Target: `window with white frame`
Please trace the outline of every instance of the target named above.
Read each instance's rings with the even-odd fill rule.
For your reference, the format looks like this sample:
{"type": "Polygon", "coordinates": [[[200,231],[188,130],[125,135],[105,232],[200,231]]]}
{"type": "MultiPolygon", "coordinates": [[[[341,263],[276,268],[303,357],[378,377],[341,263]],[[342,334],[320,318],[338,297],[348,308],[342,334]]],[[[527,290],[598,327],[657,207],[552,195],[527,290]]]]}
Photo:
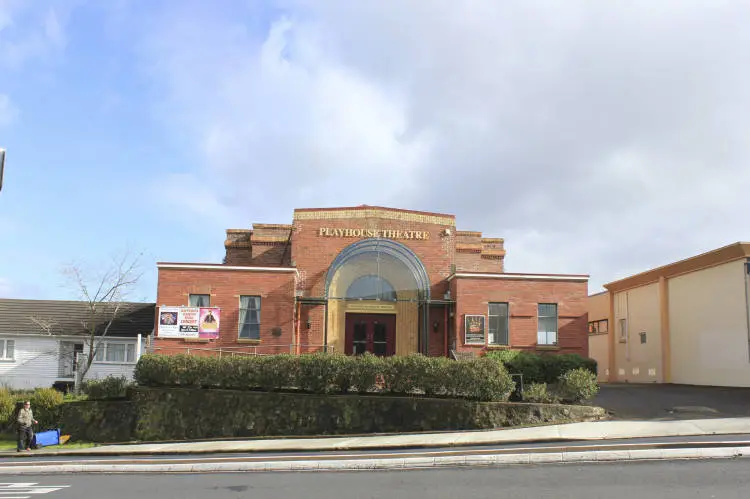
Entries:
{"type": "Polygon", "coordinates": [[[4,339],[0,339],[0,360],[14,360],[15,342],[14,340],[4,339]]]}
{"type": "Polygon", "coordinates": [[[260,340],[260,324],[261,296],[252,296],[244,295],[240,297],[239,324],[239,333],[238,337],[241,339],[247,339],[260,340]]]}
{"type": "Polygon", "coordinates": [[[538,304],[538,336],[537,343],[540,345],[557,345],[558,321],[557,304],[538,304]]]}
{"type": "Polygon", "coordinates": [[[489,325],[488,345],[509,345],[509,315],[508,313],[509,307],[508,303],[489,303],[488,309],[489,325]]]}
{"type": "Polygon", "coordinates": [[[210,307],[210,294],[189,294],[189,307],[210,307]]]}
{"type": "Polygon", "coordinates": [[[136,346],[134,343],[114,342],[101,342],[97,345],[94,361],[98,363],[136,363],[136,346]]]}

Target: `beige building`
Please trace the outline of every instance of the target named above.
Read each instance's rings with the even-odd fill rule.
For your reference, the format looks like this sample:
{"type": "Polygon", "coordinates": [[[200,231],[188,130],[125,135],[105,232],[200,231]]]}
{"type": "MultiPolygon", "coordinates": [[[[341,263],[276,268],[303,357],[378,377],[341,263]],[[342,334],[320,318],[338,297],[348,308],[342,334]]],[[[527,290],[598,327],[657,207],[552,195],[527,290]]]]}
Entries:
{"type": "Polygon", "coordinates": [[[612,382],[647,383],[667,383],[701,385],[750,387],[750,243],[737,243],[607,284],[605,293],[589,296],[589,340],[590,356],[599,362],[600,379],[612,382]]]}
{"type": "Polygon", "coordinates": [[[610,302],[608,292],[602,292],[588,297],[588,322],[589,338],[589,357],[597,360],[598,366],[598,381],[607,383],[609,375],[609,306],[610,302]]]}

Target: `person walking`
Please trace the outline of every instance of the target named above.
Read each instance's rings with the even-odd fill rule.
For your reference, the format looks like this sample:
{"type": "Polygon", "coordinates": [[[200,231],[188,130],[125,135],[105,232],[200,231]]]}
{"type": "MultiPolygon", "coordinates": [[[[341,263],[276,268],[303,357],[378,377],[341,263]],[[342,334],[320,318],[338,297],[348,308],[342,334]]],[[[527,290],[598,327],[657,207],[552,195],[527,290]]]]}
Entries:
{"type": "Polygon", "coordinates": [[[30,452],[33,439],[33,433],[32,424],[39,424],[34,418],[30,405],[30,401],[25,401],[23,406],[19,411],[17,419],[18,429],[18,444],[17,451],[20,452],[24,450],[30,452]]]}

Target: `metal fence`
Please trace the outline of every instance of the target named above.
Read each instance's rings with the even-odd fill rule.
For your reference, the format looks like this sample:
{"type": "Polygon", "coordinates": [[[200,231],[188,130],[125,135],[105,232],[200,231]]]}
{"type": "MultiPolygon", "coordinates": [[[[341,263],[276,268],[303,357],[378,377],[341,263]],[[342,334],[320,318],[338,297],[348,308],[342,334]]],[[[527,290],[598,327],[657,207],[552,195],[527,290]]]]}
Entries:
{"type": "Polygon", "coordinates": [[[330,353],[334,353],[334,349],[331,345],[305,344],[280,344],[276,345],[253,345],[230,347],[181,346],[176,346],[158,347],[152,346],[146,350],[150,353],[175,354],[182,354],[194,356],[212,356],[225,357],[248,356],[257,356],[287,354],[330,353]]]}

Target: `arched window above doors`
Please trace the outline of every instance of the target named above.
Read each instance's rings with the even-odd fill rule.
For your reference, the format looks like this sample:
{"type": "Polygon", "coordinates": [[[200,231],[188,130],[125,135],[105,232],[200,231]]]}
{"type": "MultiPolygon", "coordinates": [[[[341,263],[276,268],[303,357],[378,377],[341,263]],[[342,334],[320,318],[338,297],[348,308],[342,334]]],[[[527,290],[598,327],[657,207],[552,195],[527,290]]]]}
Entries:
{"type": "Polygon", "coordinates": [[[382,286],[382,293],[400,301],[425,302],[430,300],[430,282],[422,262],[408,247],[391,240],[371,238],[356,242],[343,250],[333,261],[326,276],[326,299],[348,299],[354,296],[378,296],[380,292],[378,286],[382,286]]]}
{"type": "Polygon", "coordinates": [[[374,300],[389,301],[397,301],[397,293],[393,286],[385,279],[378,275],[362,275],[354,280],[347,289],[346,294],[346,299],[374,300]]]}

